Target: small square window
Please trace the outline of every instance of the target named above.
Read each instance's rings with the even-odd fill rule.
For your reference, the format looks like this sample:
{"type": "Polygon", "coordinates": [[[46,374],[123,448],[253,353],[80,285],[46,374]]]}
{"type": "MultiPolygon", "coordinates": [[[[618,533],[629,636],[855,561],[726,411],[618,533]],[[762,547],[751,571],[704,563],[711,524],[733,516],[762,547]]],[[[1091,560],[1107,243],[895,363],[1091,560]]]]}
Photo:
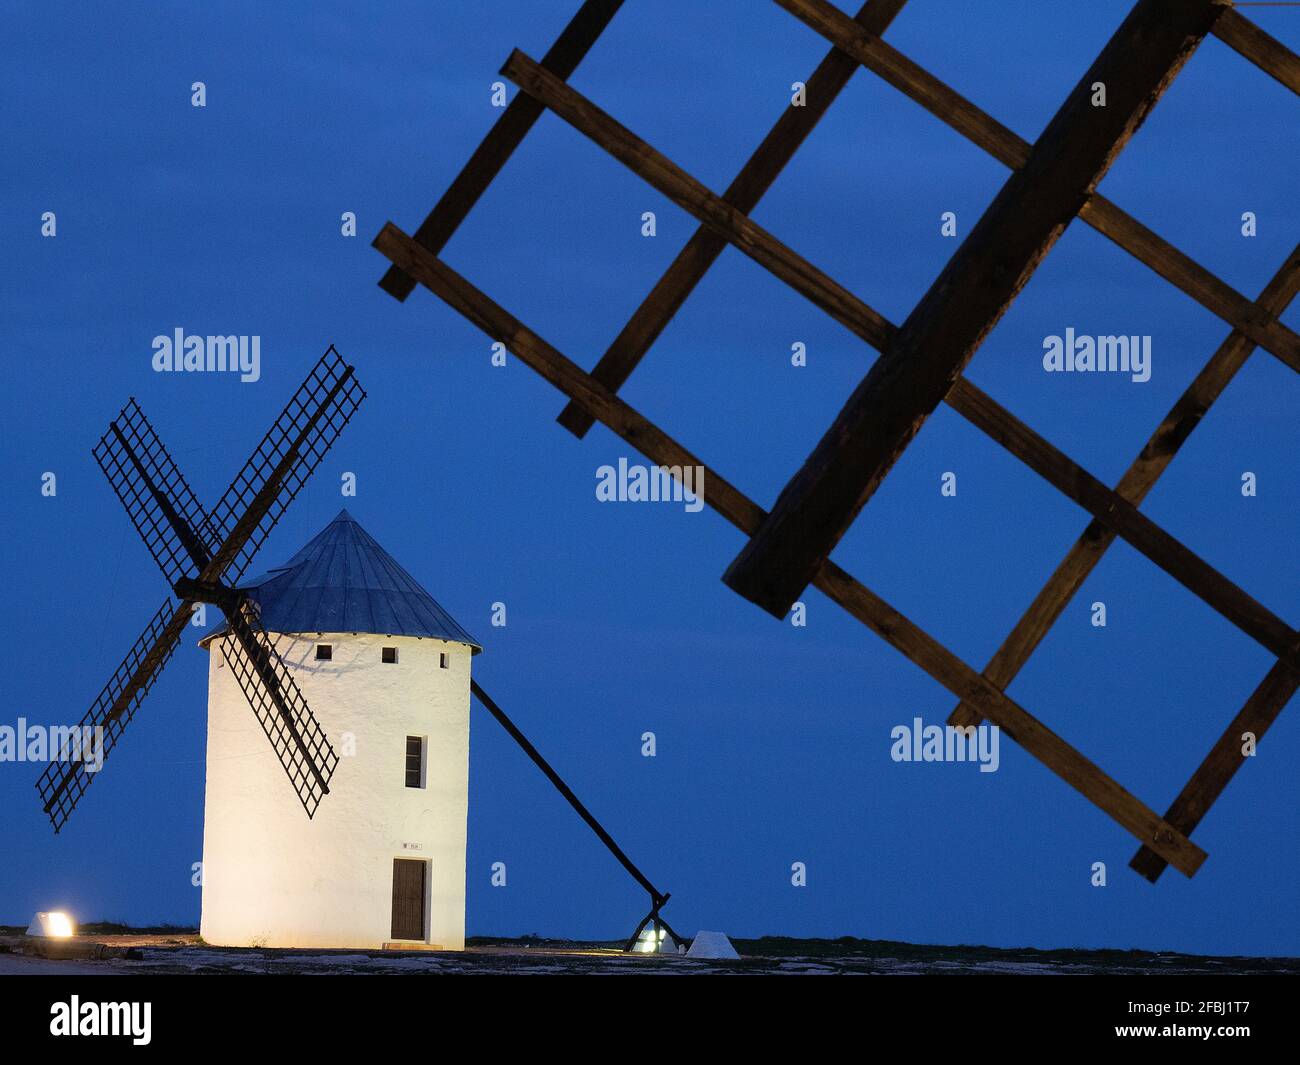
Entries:
{"type": "Polygon", "coordinates": [[[381,652],[381,660],[383,663],[394,664],[398,662],[397,647],[382,647],[381,652]]]}
{"type": "Polygon", "coordinates": [[[449,668],[449,655],[444,652],[440,654],[440,668],[445,669],[449,668]]]}
{"type": "Polygon", "coordinates": [[[315,659],[319,661],[328,661],[332,660],[332,645],[326,644],[317,644],[315,648],[315,659]]]}

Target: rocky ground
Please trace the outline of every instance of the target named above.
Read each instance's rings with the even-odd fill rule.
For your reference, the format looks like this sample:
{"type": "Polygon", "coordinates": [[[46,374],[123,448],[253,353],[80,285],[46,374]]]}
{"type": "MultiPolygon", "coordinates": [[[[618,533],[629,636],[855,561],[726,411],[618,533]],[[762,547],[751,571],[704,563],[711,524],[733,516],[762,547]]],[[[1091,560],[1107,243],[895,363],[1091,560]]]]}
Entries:
{"type": "Polygon", "coordinates": [[[593,974],[885,974],[1213,974],[1300,973],[1300,958],[1207,957],[1147,952],[1008,949],[958,946],[925,946],[859,939],[799,940],[774,937],[733,941],[742,959],[729,961],[697,961],[676,956],[623,954],[612,944],[535,939],[473,939],[465,952],[315,951],[208,947],[189,930],[114,930],[100,934],[85,928],[63,959],[34,956],[22,929],[0,927],[0,974],[81,973],[268,974],[435,974],[446,973],[593,974]]]}

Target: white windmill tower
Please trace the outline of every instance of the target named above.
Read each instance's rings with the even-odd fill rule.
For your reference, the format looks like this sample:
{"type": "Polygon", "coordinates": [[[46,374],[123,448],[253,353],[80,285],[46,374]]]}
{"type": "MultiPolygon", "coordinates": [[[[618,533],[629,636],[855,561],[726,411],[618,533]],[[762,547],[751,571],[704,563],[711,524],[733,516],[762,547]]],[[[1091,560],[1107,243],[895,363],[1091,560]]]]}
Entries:
{"type": "Polygon", "coordinates": [[[231,639],[223,625],[200,641],[210,652],[201,936],[214,945],[238,946],[378,948],[382,946],[464,948],[471,657],[482,647],[344,510],[285,565],[240,585],[340,757],[327,800],[308,820],[222,652],[231,639]]]}

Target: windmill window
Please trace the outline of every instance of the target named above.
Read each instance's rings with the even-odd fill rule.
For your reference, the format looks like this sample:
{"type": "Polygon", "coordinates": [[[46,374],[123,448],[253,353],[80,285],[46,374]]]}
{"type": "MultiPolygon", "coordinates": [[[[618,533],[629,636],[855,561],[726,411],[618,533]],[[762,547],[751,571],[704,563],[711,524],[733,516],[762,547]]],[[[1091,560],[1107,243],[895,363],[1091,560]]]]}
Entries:
{"type": "Polygon", "coordinates": [[[328,661],[332,660],[332,645],[328,644],[317,644],[315,648],[315,659],[319,661],[328,661]]]}
{"type": "Polygon", "coordinates": [[[445,669],[449,668],[449,655],[444,652],[440,654],[440,668],[445,669]]]}
{"type": "Polygon", "coordinates": [[[381,659],[382,663],[392,664],[396,664],[398,660],[397,647],[383,647],[381,650],[381,659]]]}
{"type": "Polygon", "coordinates": [[[406,740],[405,779],[405,786],[409,788],[424,788],[425,741],[422,737],[408,736],[406,740]]]}

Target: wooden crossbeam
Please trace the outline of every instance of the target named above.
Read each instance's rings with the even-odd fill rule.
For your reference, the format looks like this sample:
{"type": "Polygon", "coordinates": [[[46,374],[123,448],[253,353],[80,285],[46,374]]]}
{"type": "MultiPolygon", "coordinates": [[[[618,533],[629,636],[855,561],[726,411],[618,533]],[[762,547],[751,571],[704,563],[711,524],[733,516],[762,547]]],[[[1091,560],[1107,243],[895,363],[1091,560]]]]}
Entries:
{"type": "MultiPolygon", "coordinates": [[[[625,382],[727,244],[728,240],[707,226],[701,225],[592,369],[592,377],[616,392],[625,382]]],[[[744,214],[750,213],[856,71],[859,63],[834,47],[805,81],[806,106],[787,107],[721,198],[744,214]]],[[[867,0],[854,19],[871,34],[882,34],[907,0],[867,0]]],[[[558,422],[581,439],[595,422],[584,408],[571,401],[559,415],[558,422]]]]}
{"type": "MultiPolygon", "coordinates": [[[[1026,165],[1031,149],[1029,143],[879,38],[871,34],[824,0],[775,0],[782,7],[963,136],[1015,171],[1026,165]]],[[[1300,337],[1273,316],[1095,191],[1080,209],[1079,217],[1218,317],[1243,333],[1290,367],[1300,373],[1300,337]]],[[[1216,27],[1234,13],[1229,9],[1215,23],[1216,27]]]]}
{"type": "MultiPolygon", "coordinates": [[[[815,576],[816,586],[960,698],[978,705],[985,715],[1034,756],[1186,876],[1192,876],[1206,857],[1205,852],[983,677],[897,611],[834,564],[827,561],[815,576]]],[[[766,516],[760,507],[621,399],[390,222],[375,239],[374,246],[397,266],[510,351],[657,465],[680,471],[689,466],[704,467],[702,498],[744,533],[752,535],[766,516]]]]}
{"type": "Polygon", "coordinates": [[[780,494],[766,521],[728,568],[723,579],[733,590],[782,619],[861,509],[1074,216],[1223,9],[1216,0],[1140,0],[1041,134],[1024,166],[1013,173],[805,462],[780,494]],[[1091,98],[1096,81],[1107,85],[1107,107],[1093,107],[1091,98]]]}
{"type": "MultiPolygon", "coordinates": [[[[1169,411],[1117,485],[1116,493],[1135,506],[1141,503],[1204,416],[1247,360],[1256,345],[1245,335],[1236,330],[1229,335],[1169,411]]],[[[1016,676],[1116,538],[1114,529],[1095,519],[1087,527],[986,666],[982,675],[1004,690],[1016,676]]],[[[1300,245],[1262,291],[1259,304],[1280,315],[1300,290],[1300,245]]],[[[976,709],[962,702],[953,710],[948,722],[959,727],[977,725],[981,719],[976,709]]]]}
{"type": "MultiPolygon", "coordinates": [[[[518,95],[506,108],[447,190],[415,233],[414,238],[436,255],[440,252],[541,114],[544,109],[528,96],[518,95]]],[[[542,59],[543,65],[562,79],[570,76],[621,6],[623,0],[586,0],[542,59]]],[[[378,284],[399,301],[405,300],[416,284],[395,268],[390,268],[378,284]]]]}
{"type": "MultiPolygon", "coordinates": [[[[1279,662],[1272,668],[1216,742],[1209,753],[1170,807],[1165,820],[1189,835],[1221,794],[1247,757],[1243,752],[1246,734],[1259,741],[1300,686],[1300,674],[1279,662]]],[[[1155,882],[1167,866],[1165,859],[1149,847],[1143,846],[1130,862],[1130,867],[1151,882],[1155,882]]]]}
{"type": "MultiPolygon", "coordinates": [[[[899,329],[711,191],[578,92],[516,50],[501,72],[661,191],[695,214],[707,228],[734,244],[876,347],[896,335],[899,329]]],[[[1106,523],[1193,592],[1276,655],[1286,655],[1296,634],[1289,626],[1140,513],[1136,509],[968,381],[959,377],[943,399],[952,407],[1080,505],[1106,523]]]]}
{"type": "Polygon", "coordinates": [[[1279,42],[1234,9],[1229,9],[1216,22],[1212,30],[1213,34],[1230,47],[1270,75],[1294,93],[1300,94],[1300,58],[1279,42]]]}
{"type": "Polygon", "coordinates": [[[1273,654],[1300,667],[1300,658],[1293,649],[1298,634],[1295,630],[1144,515],[1138,509],[1013,416],[964,378],[958,378],[946,397],[948,404],[1120,536],[1273,654]]]}
{"type": "Polygon", "coordinates": [[[878,312],[791,249],[733,205],[724,200],[579,93],[524,54],[515,49],[499,72],[588,137],[704,224],[877,349],[885,348],[895,328],[878,312]]]}

